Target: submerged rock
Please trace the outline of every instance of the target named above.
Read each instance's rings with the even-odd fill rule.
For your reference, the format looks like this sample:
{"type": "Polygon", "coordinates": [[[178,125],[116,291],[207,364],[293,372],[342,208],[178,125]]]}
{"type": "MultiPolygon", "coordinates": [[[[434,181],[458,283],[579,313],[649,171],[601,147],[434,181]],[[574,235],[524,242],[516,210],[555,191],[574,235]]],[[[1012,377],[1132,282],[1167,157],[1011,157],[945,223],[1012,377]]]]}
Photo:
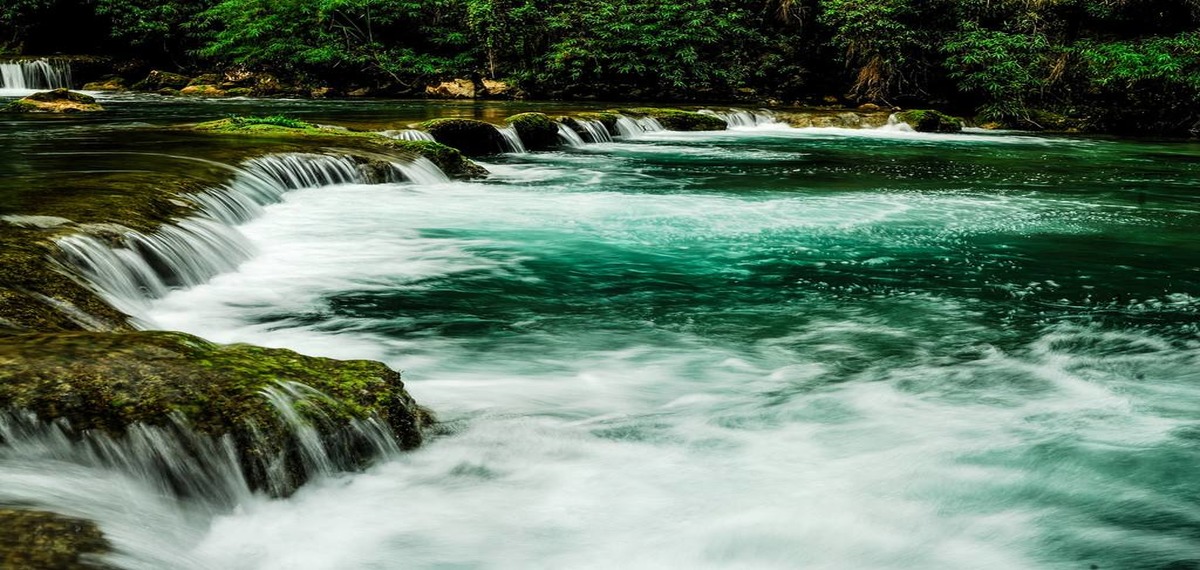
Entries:
{"type": "Polygon", "coordinates": [[[556,147],[559,143],[557,124],[548,116],[543,113],[532,112],[515,115],[506,119],[507,123],[514,127],[526,148],[533,150],[542,150],[556,147]]]}
{"type": "Polygon", "coordinates": [[[0,112],[29,113],[71,113],[104,111],[103,107],[96,102],[95,98],[81,93],[74,92],[64,88],[35,93],[1,108],[0,112]]]}
{"type": "Polygon", "coordinates": [[[380,450],[362,427],[374,420],[399,449],[411,449],[421,444],[421,427],[432,419],[406,392],[399,374],[378,361],[343,361],[305,356],[291,351],[246,345],[217,345],[187,334],[171,332],[79,333],[0,335],[0,410],[27,410],[43,421],[63,421],[73,435],[96,432],[119,439],[132,429],[147,425],[179,434],[179,441],[193,440],[193,434],[231,442],[248,486],[285,496],[312,475],[312,441],[306,440],[305,429],[315,430],[333,468],[350,469],[362,466],[380,450]],[[272,401],[271,394],[282,387],[305,397],[272,401]]]}
{"type": "Polygon", "coordinates": [[[934,110],[909,110],[896,113],[897,120],[906,123],[916,131],[921,132],[944,133],[953,133],[962,131],[962,121],[956,118],[934,110]]]}
{"type": "Polygon", "coordinates": [[[15,569],[47,569],[62,570],[107,569],[112,567],[101,562],[100,556],[110,551],[110,545],[97,526],[92,522],[43,511],[2,508],[0,512],[0,568],[15,569]]]}
{"type": "Polygon", "coordinates": [[[496,154],[504,150],[503,138],[495,126],[485,122],[467,119],[435,119],[420,124],[419,128],[429,132],[437,142],[454,148],[468,156],[482,156],[496,154]]]}
{"type": "Polygon", "coordinates": [[[633,108],[618,110],[619,113],[635,117],[651,117],[655,119],[667,130],[680,131],[707,131],[726,130],[728,126],[725,121],[718,117],[712,115],[676,109],[662,108],[633,108]]]}
{"type": "Polygon", "coordinates": [[[185,96],[208,97],[224,97],[228,96],[227,92],[214,85],[208,84],[192,84],[180,90],[179,95],[185,96]]]}

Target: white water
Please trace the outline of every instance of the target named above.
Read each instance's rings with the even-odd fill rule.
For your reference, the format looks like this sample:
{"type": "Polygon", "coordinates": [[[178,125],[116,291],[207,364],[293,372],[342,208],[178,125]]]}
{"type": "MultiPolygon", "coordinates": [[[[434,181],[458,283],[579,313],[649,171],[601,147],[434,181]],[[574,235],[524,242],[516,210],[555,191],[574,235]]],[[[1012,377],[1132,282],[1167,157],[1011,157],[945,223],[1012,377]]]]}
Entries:
{"type": "Polygon", "coordinates": [[[581,125],[588,135],[588,142],[593,143],[608,143],[614,141],[607,128],[601,121],[593,120],[576,119],[577,123],[581,125]]]}
{"type": "Polygon", "coordinates": [[[523,154],[527,151],[515,127],[511,126],[505,127],[496,127],[499,133],[501,134],[504,147],[504,152],[523,154]]]}
{"type": "Polygon", "coordinates": [[[561,123],[557,123],[558,134],[563,143],[572,147],[581,147],[586,144],[582,137],[572,129],[561,123]]]}
{"type": "Polygon", "coordinates": [[[400,140],[419,141],[435,141],[432,135],[425,131],[414,129],[405,129],[403,130],[390,130],[378,133],[384,136],[400,140]]]}
{"type": "Polygon", "coordinates": [[[703,109],[697,112],[718,117],[725,121],[730,129],[740,128],[739,129],[781,125],[769,111],[752,112],[739,109],[731,109],[727,111],[720,112],[706,109],[703,109]]]}
{"type": "Polygon", "coordinates": [[[61,88],[70,88],[72,84],[70,65],[65,62],[42,59],[5,62],[0,62],[0,96],[17,96],[26,95],[34,91],[61,88]]]}

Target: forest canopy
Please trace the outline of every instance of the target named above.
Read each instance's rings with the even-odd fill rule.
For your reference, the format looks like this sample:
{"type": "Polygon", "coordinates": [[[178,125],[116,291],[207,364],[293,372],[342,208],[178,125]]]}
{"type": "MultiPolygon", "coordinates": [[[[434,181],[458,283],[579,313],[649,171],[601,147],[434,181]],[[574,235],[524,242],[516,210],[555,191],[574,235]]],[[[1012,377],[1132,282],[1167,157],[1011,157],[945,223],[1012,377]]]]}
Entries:
{"type": "Polygon", "coordinates": [[[7,0],[0,9],[0,48],[15,53],[91,53],[138,59],[191,71],[239,66],[315,83],[373,85],[397,94],[416,93],[427,83],[454,77],[483,77],[511,81],[532,96],[711,100],[745,97],[793,102],[836,96],[843,102],[891,105],[932,104],[1000,123],[1037,124],[1051,115],[1085,117],[1107,129],[1174,132],[1193,128],[1199,116],[1192,108],[1200,92],[1200,0],[708,0],[203,0],[7,0]]]}

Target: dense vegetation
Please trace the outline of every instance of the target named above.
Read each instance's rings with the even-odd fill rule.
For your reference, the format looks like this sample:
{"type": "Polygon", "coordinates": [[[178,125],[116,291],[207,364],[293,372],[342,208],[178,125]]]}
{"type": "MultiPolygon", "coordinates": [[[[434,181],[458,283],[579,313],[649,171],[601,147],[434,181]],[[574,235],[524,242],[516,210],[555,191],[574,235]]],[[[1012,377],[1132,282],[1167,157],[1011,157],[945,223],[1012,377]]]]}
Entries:
{"type": "Polygon", "coordinates": [[[1029,126],[1068,126],[1074,122],[1113,131],[1189,132],[1200,117],[1192,104],[1200,94],[1200,3],[1196,0],[694,0],[212,0],[7,0],[0,8],[0,44],[25,53],[97,52],[195,71],[227,66],[242,66],[316,84],[369,86],[391,94],[418,93],[427,82],[454,77],[509,79],[534,97],[561,97],[725,99],[739,96],[790,101],[836,96],[843,101],[906,105],[933,104],[990,121],[1029,126]]]}

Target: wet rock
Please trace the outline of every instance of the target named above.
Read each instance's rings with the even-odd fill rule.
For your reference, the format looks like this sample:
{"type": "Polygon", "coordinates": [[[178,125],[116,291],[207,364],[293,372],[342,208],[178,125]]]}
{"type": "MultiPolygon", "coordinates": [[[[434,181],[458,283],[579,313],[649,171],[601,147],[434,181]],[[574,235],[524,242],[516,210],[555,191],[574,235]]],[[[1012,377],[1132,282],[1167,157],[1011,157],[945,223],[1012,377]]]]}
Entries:
{"type": "Polygon", "coordinates": [[[543,150],[553,148],[559,145],[557,124],[548,116],[542,113],[523,113],[506,118],[506,123],[514,127],[526,148],[532,150],[543,150]]]}
{"type": "Polygon", "coordinates": [[[465,119],[436,119],[419,124],[419,128],[430,133],[437,142],[454,148],[468,156],[482,156],[500,153],[504,149],[502,136],[494,125],[480,121],[465,119]]]}
{"type": "Polygon", "coordinates": [[[354,469],[372,458],[377,451],[355,426],[375,418],[399,448],[410,449],[421,444],[421,427],[432,419],[407,393],[398,373],[374,361],[343,361],[305,356],[291,351],[244,345],[217,345],[184,333],[162,332],[99,333],[0,334],[0,409],[27,410],[43,421],[63,420],[75,434],[94,429],[118,440],[136,426],[152,426],[172,433],[186,429],[188,433],[231,440],[247,485],[278,495],[287,495],[311,475],[302,455],[300,434],[283,416],[295,414],[315,430],[339,469],[354,469]],[[265,395],[282,384],[317,390],[310,397],[285,403],[286,409],[275,408],[265,395]]]}
{"type": "Polygon", "coordinates": [[[222,79],[220,75],[213,73],[206,73],[195,77],[189,81],[188,86],[203,86],[216,85],[222,82],[222,79]]]}
{"type": "Polygon", "coordinates": [[[114,568],[102,562],[101,556],[110,551],[110,544],[93,522],[43,511],[2,508],[0,512],[0,568],[15,569],[74,570],[114,568]]]}
{"type": "Polygon", "coordinates": [[[960,132],[962,128],[962,121],[956,118],[934,110],[910,110],[897,113],[896,118],[900,121],[906,123],[918,132],[942,133],[951,133],[960,132]]]}
{"type": "Polygon", "coordinates": [[[104,111],[101,105],[97,104],[95,98],[63,88],[50,91],[36,93],[12,103],[0,109],[0,112],[25,113],[71,113],[104,111]]]}
{"type": "Polygon", "coordinates": [[[311,90],[309,94],[310,97],[316,99],[326,98],[336,96],[336,91],[329,87],[319,87],[311,90]]]}
{"type": "Polygon", "coordinates": [[[622,109],[616,112],[634,117],[651,117],[657,120],[666,130],[681,131],[714,131],[727,129],[727,123],[722,119],[712,115],[675,109],[663,108],[632,108],[630,109],[622,109]]]}
{"type": "Polygon", "coordinates": [[[81,88],[85,91],[95,91],[116,92],[128,90],[124,79],[118,76],[108,76],[96,81],[87,83],[81,88]]]}
{"type": "Polygon", "coordinates": [[[191,78],[183,75],[159,70],[155,70],[150,72],[146,78],[133,86],[133,89],[141,91],[151,91],[158,92],[164,89],[180,90],[189,85],[191,78]]]}
{"type": "Polygon", "coordinates": [[[224,97],[228,96],[227,92],[214,85],[208,84],[194,84],[186,87],[179,91],[179,95],[183,96],[206,97],[224,97]]]}

